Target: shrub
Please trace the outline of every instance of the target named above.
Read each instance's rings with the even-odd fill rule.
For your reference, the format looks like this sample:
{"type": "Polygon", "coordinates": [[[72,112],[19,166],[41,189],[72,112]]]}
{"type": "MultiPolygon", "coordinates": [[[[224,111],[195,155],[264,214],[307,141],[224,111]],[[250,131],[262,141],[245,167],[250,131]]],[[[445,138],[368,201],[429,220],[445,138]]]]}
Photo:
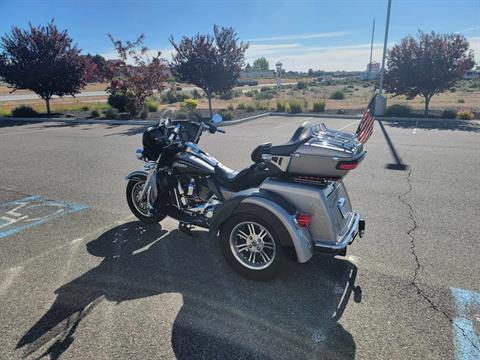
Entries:
{"type": "Polygon", "coordinates": [[[337,90],[331,94],[329,98],[335,100],[343,100],[345,97],[344,93],[340,90],[337,90]]]}
{"type": "Polygon", "coordinates": [[[277,101],[276,106],[276,111],[279,112],[286,112],[286,104],[283,102],[277,101]]]}
{"type": "Polygon", "coordinates": [[[144,106],[144,107],[140,113],[139,116],[142,119],[147,119],[149,111],[148,106],[144,106]]]}
{"type": "Polygon", "coordinates": [[[227,107],[227,108],[229,111],[233,111],[234,109],[234,108],[233,104],[229,104],[227,107]]]}
{"type": "Polygon", "coordinates": [[[407,105],[396,104],[392,104],[394,105],[389,106],[386,112],[386,116],[401,117],[406,117],[410,116],[411,112],[411,107],[407,105]]]}
{"type": "Polygon", "coordinates": [[[461,111],[457,113],[457,115],[460,119],[467,120],[472,120],[474,118],[474,114],[470,111],[461,111]]]}
{"type": "Polygon", "coordinates": [[[230,111],[222,110],[218,113],[222,116],[223,120],[227,121],[232,120],[233,116],[231,112],[230,111]]]}
{"type": "Polygon", "coordinates": [[[463,104],[465,103],[465,100],[463,99],[458,99],[457,102],[463,104]]]}
{"type": "Polygon", "coordinates": [[[157,112],[159,108],[158,104],[154,101],[152,100],[150,100],[146,102],[146,107],[148,110],[148,112],[157,112]]]}
{"type": "Polygon", "coordinates": [[[314,101],[313,104],[313,112],[324,112],[326,104],[325,101],[314,101]]]}
{"type": "Polygon", "coordinates": [[[174,118],[178,120],[188,119],[186,118],[188,118],[188,114],[182,111],[176,111],[174,114],[174,118]]]}
{"type": "Polygon", "coordinates": [[[237,106],[237,110],[242,110],[246,109],[246,105],[243,103],[239,103],[237,106]]]}
{"type": "Polygon", "coordinates": [[[113,93],[109,95],[107,102],[110,106],[116,109],[121,112],[125,112],[127,108],[129,100],[128,96],[126,94],[118,93],[113,93]]]}
{"type": "Polygon", "coordinates": [[[195,110],[198,105],[198,101],[194,99],[189,98],[184,101],[184,105],[186,109],[190,111],[195,110]]]}
{"type": "Polygon", "coordinates": [[[162,103],[163,102],[168,104],[172,104],[181,101],[183,101],[182,95],[178,93],[174,90],[171,89],[169,90],[161,96],[162,103]]]}
{"type": "Polygon", "coordinates": [[[255,107],[252,105],[248,105],[246,108],[246,112],[253,112],[255,111],[255,107]]]}
{"type": "Polygon", "coordinates": [[[307,84],[305,82],[301,81],[299,81],[298,83],[297,81],[296,88],[299,90],[305,89],[307,86],[307,84]]]}
{"type": "Polygon", "coordinates": [[[203,95],[199,90],[195,89],[192,91],[192,95],[193,99],[200,99],[204,96],[203,95]]]}
{"type": "Polygon", "coordinates": [[[90,110],[89,106],[84,106],[80,109],[83,111],[89,111],[90,110]]]}
{"type": "Polygon", "coordinates": [[[453,109],[446,109],[442,112],[441,116],[442,118],[453,119],[457,117],[457,111],[453,109]]]}
{"type": "Polygon", "coordinates": [[[274,98],[275,94],[269,91],[267,92],[261,92],[257,94],[256,94],[252,97],[256,100],[268,100],[274,98]]]}
{"type": "Polygon", "coordinates": [[[98,111],[100,110],[95,109],[91,111],[90,116],[93,118],[97,118],[101,116],[100,112],[98,111]]]}
{"type": "Polygon", "coordinates": [[[224,92],[219,95],[219,98],[223,100],[229,100],[233,99],[234,95],[234,94],[232,90],[229,90],[224,92]]]}
{"type": "Polygon", "coordinates": [[[117,109],[113,108],[110,108],[106,110],[105,115],[107,119],[117,119],[119,117],[119,113],[117,109]]]}
{"type": "Polygon", "coordinates": [[[290,101],[289,103],[290,113],[301,113],[302,111],[302,106],[299,102],[295,101],[290,101]]]}
{"type": "Polygon", "coordinates": [[[255,106],[257,110],[268,110],[268,105],[266,105],[260,102],[256,102],[255,106]]]}
{"type": "Polygon", "coordinates": [[[336,113],[340,115],[344,115],[346,113],[344,109],[338,109],[336,113]]]}
{"type": "Polygon", "coordinates": [[[15,117],[35,117],[39,115],[37,111],[35,111],[32,107],[25,105],[21,105],[15,108],[11,111],[11,115],[15,117]]]}
{"type": "Polygon", "coordinates": [[[272,87],[265,86],[260,88],[260,92],[268,92],[274,89],[270,88],[272,87]]]}
{"type": "Polygon", "coordinates": [[[243,94],[246,94],[244,95],[248,97],[252,97],[257,94],[258,94],[258,90],[250,90],[252,91],[248,91],[243,94]]]}

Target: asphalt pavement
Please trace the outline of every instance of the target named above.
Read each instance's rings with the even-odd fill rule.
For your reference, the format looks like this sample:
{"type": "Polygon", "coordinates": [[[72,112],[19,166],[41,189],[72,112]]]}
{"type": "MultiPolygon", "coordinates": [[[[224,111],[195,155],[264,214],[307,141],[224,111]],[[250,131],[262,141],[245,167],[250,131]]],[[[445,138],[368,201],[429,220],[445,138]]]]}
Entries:
{"type": "MultiPolygon", "coordinates": [[[[282,276],[269,283],[250,282],[234,273],[223,260],[216,242],[203,230],[194,238],[178,231],[176,222],[167,219],[157,226],[147,226],[135,220],[126,205],[124,176],[142,165],[135,157],[135,150],[141,143],[142,126],[44,123],[0,123],[0,359],[40,358],[83,359],[356,359],[444,359],[467,360],[480,358],[480,249],[478,242],[480,231],[480,125],[476,122],[458,120],[433,122],[389,121],[377,122],[373,136],[367,144],[368,158],[344,179],[354,207],[367,220],[366,237],[354,242],[345,258],[317,255],[306,264],[289,263],[282,276]]],[[[203,135],[200,146],[230,167],[239,169],[250,164],[250,153],[260,142],[284,143],[304,120],[325,123],[328,127],[354,131],[359,121],[350,120],[271,116],[224,128],[228,134],[203,135]]]]}

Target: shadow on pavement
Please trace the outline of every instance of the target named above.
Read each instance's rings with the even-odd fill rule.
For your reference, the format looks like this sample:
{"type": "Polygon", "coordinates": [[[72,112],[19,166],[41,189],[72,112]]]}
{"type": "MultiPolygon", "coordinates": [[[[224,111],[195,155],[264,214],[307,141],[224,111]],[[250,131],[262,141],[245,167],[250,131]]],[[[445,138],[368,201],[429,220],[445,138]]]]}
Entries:
{"type": "MultiPolygon", "coordinates": [[[[105,299],[117,303],[171,292],[183,294],[183,305],[173,324],[171,345],[178,359],[258,359],[271,358],[298,359],[303,358],[354,359],[355,343],[353,337],[338,323],[353,291],[357,270],[354,264],[328,256],[316,256],[310,262],[301,265],[289,262],[288,270],[276,280],[265,283],[249,281],[232,272],[221,257],[216,243],[203,230],[199,237],[188,236],[177,230],[168,233],[159,226],[148,226],[139,222],[131,222],[111,229],[86,245],[90,254],[105,258],[99,265],[56,290],[56,299],[47,312],[18,341],[17,348],[23,348],[25,357],[41,351],[41,357],[59,358],[74,341],[76,330],[81,320],[94,310],[96,305],[105,299]]],[[[141,331],[143,325],[139,323],[134,325],[141,331]]],[[[162,333],[160,329],[153,329],[157,335],[162,333]]],[[[141,354],[141,349],[135,349],[136,353],[141,354]]]]}
{"type": "Polygon", "coordinates": [[[409,166],[403,163],[402,159],[399,155],[392,141],[381,120],[378,120],[380,127],[389,147],[391,153],[393,157],[395,162],[393,163],[386,164],[386,168],[390,170],[397,170],[404,171],[408,170],[409,166]]]}
{"type": "Polygon", "coordinates": [[[472,132],[480,132],[480,125],[478,122],[466,120],[456,119],[447,119],[431,120],[425,121],[419,120],[418,122],[410,120],[384,119],[383,122],[388,125],[394,127],[406,129],[412,129],[416,128],[418,129],[435,130],[433,129],[440,130],[461,131],[472,132]]]}

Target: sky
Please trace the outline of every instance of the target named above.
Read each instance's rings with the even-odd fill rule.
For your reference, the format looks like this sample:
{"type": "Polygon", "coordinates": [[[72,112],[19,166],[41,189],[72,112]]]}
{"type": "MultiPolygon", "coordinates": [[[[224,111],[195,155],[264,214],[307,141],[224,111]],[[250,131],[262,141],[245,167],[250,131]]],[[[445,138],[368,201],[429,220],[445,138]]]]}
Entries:
{"type": "MultiPolygon", "coordinates": [[[[107,33],[111,33],[115,39],[133,40],[140,34],[145,34],[145,43],[151,50],[160,50],[167,60],[171,60],[172,48],[168,40],[171,35],[176,39],[201,33],[212,33],[214,24],[233,27],[242,41],[248,41],[250,45],[246,55],[246,61],[252,63],[254,59],[262,56],[268,59],[272,69],[277,61],[282,61],[284,70],[305,71],[309,69],[330,71],[343,70],[349,71],[364,70],[369,59],[372,24],[374,18],[376,23],[373,59],[381,62],[386,20],[387,0],[276,0],[199,0],[195,1],[125,0],[84,0],[80,1],[58,0],[0,0],[0,35],[10,31],[12,26],[27,27],[29,22],[35,25],[45,24],[53,18],[60,29],[68,29],[69,33],[83,53],[99,53],[108,58],[116,58],[107,33]]],[[[480,63],[480,0],[392,0],[390,27],[388,45],[391,46],[407,35],[413,35],[419,30],[445,33],[458,32],[466,37],[475,53],[476,61],[480,63]]]]}

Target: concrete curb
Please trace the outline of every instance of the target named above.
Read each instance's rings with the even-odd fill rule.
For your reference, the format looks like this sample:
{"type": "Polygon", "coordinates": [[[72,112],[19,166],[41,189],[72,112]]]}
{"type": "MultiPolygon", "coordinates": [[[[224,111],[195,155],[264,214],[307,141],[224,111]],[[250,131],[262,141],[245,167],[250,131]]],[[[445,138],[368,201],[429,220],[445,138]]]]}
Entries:
{"type": "Polygon", "coordinates": [[[271,112],[273,113],[268,113],[273,116],[294,117],[305,117],[326,118],[347,119],[360,119],[362,115],[341,115],[331,114],[309,113],[297,113],[275,112],[271,112]]]}
{"type": "Polygon", "coordinates": [[[4,117],[0,117],[0,121],[15,122],[60,122],[64,123],[87,124],[95,124],[118,125],[153,125],[157,123],[157,121],[149,120],[107,120],[83,119],[61,118],[26,118],[4,117]]]}
{"type": "Polygon", "coordinates": [[[249,121],[264,117],[272,115],[272,113],[268,112],[266,113],[264,113],[253,116],[240,119],[222,122],[220,126],[222,127],[229,126],[230,126],[243,123],[249,121]]]}

